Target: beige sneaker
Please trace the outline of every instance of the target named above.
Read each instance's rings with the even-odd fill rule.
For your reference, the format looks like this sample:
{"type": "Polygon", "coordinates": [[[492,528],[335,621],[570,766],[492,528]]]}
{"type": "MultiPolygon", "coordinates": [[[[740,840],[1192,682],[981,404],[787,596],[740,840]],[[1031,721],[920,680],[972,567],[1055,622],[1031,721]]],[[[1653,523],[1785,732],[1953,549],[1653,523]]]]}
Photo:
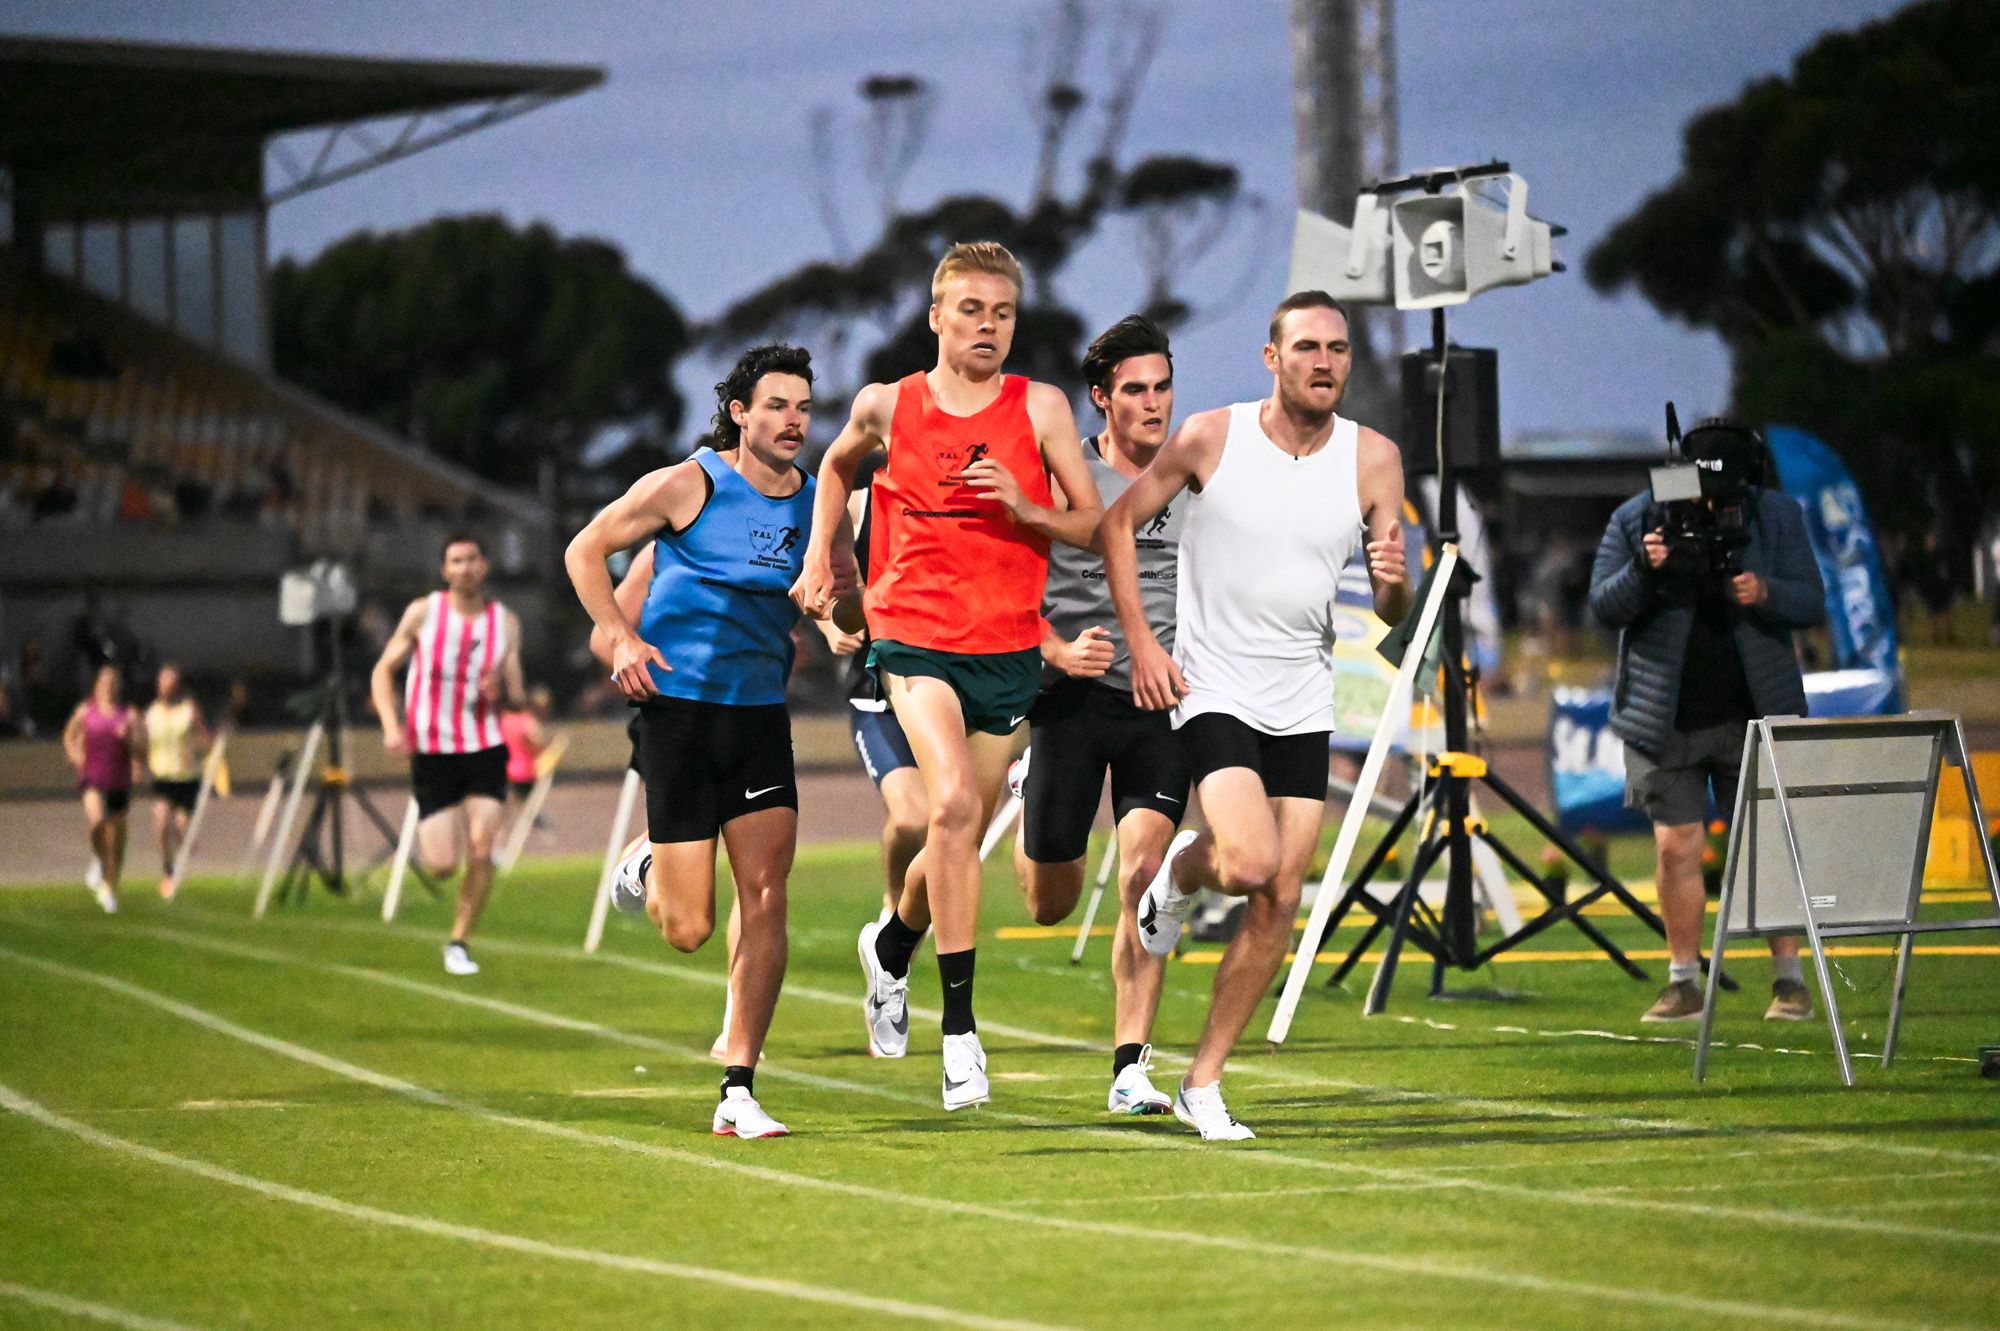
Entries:
{"type": "Polygon", "coordinates": [[[1668,984],[1661,992],[1657,1000],[1641,1017],[1641,1022],[1658,1023],[1699,1019],[1703,1012],[1704,996],[1698,981],[1688,980],[1668,984]]]}
{"type": "Polygon", "coordinates": [[[1786,979],[1779,979],[1773,983],[1771,1002],[1764,1015],[1765,1021],[1805,1021],[1813,1017],[1814,1009],[1809,991],[1802,982],[1786,979]]]}

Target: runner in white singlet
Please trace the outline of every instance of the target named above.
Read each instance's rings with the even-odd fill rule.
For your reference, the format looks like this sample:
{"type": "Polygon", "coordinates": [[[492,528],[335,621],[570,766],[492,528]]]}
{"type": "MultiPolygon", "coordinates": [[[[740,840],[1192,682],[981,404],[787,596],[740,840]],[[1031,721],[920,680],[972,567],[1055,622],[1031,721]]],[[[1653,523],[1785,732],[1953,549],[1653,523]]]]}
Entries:
{"type": "Polygon", "coordinates": [[[1222,1066],[1283,961],[1323,813],[1333,717],[1331,612],[1341,569],[1364,536],[1377,614],[1395,623],[1410,605],[1400,520],[1404,492],[1400,456],[1393,442],[1334,414],[1352,365],[1347,323],[1341,307],[1322,291],[1289,296],[1275,311],[1263,357],[1274,378],[1270,397],[1192,416],[1104,516],[1100,534],[1108,582],[1131,655],[1134,700],[1142,709],[1171,709],[1210,831],[1179,833],[1135,911],[1141,942],[1157,956],[1172,951],[1192,896],[1204,887],[1249,899],[1241,926],[1218,967],[1209,1018],[1172,1108],[1208,1140],[1235,1140],[1255,1135],[1231,1116],[1219,1092],[1222,1066]],[[1143,611],[1133,532],[1188,489],[1180,540],[1175,651],[1171,659],[1156,641],[1143,611]]]}

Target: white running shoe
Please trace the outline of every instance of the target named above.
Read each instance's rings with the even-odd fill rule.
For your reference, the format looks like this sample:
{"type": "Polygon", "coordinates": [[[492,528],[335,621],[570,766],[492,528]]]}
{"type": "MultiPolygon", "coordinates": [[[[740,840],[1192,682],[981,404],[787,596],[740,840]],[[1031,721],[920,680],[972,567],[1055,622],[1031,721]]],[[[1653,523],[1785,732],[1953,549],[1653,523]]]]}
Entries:
{"type": "Polygon", "coordinates": [[[1159,869],[1136,905],[1136,920],[1142,944],[1148,953],[1157,957],[1165,957],[1174,951],[1195,893],[1183,893],[1173,884],[1172,869],[1175,860],[1200,833],[1189,828],[1178,833],[1169,844],[1159,869]]]}
{"type": "Polygon", "coordinates": [[[909,979],[892,977],[882,966],[876,953],[876,940],[884,924],[878,921],[864,926],[858,935],[857,948],[867,987],[864,1003],[864,1018],[870,1056],[894,1060],[907,1054],[909,1024],[907,993],[909,979]]]}
{"type": "Polygon", "coordinates": [[[712,1135],[753,1139],[788,1135],[788,1128],[765,1112],[747,1089],[740,1086],[730,1086],[718,1104],[712,1120],[712,1135]]]}
{"type": "Polygon", "coordinates": [[[642,840],[630,854],[620,861],[614,873],[612,885],[612,903],[619,912],[630,914],[643,914],[646,908],[647,888],[652,862],[650,845],[642,840]]]}
{"type": "Polygon", "coordinates": [[[1025,781],[1029,769],[1032,753],[1032,749],[1026,750],[1009,765],[1007,776],[1007,784],[1012,795],[1016,798],[1022,798],[1025,781]]]}
{"type": "Polygon", "coordinates": [[[1138,1061],[1125,1067],[1115,1078],[1108,1095],[1107,1108],[1109,1112],[1131,1115],[1162,1115],[1172,1111],[1173,1105],[1171,1098],[1153,1086],[1147,1074],[1151,1069],[1151,1045],[1143,1046],[1138,1061]]]}
{"type": "Polygon", "coordinates": [[[93,856],[86,871],[85,880],[86,887],[95,894],[106,887],[106,881],[103,875],[102,864],[100,860],[93,856]]]}
{"type": "Polygon", "coordinates": [[[1204,1141],[1229,1141],[1253,1139],[1255,1135],[1252,1130],[1234,1119],[1225,1106],[1217,1082],[1195,1088],[1182,1081],[1172,1106],[1175,1117],[1181,1122],[1195,1128],[1204,1141]]]}
{"type": "Polygon", "coordinates": [[[447,944],[443,951],[443,962],[445,971],[452,976],[469,976],[479,973],[480,967],[470,956],[466,946],[461,942],[454,941],[447,944]]]}
{"type": "Polygon", "coordinates": [[[97,903],[105,914],[116,914],[119,907],[118,899],[114,891],[106,884],[101,884],[92,890],[97,903]]]}
{"type": "Polygon", "coordinates": [[[943,1036],[943,1105],[948,1112],[985,1103],[991,1098],[986,1072],[986,1059],[976,1032],[943,1036]]]}

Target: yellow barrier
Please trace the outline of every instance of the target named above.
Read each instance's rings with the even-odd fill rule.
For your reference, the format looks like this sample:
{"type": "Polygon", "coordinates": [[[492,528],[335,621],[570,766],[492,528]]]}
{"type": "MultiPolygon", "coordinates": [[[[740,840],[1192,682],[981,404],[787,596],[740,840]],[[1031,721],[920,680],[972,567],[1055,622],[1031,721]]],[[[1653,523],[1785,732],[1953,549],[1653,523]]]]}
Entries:
{"type": "MultiPolygon", "coordinates": [[[[1940,783],[1924,877],[1925,887],[1963,884],[1983,881],[1984,869],[1979,842],[1983,830],[1975,828],[1969,803],[1956,773],[1946,768],[1940,783]]],[[[1972,756],[1973,776],[1989,819],[1995,815],[1993,801],[2000,796],[2000,752],[1981,752],[1972,756]]],[[[1990,836],[1994,829],[1989,827],[1983,833],[1990,836]]]]}

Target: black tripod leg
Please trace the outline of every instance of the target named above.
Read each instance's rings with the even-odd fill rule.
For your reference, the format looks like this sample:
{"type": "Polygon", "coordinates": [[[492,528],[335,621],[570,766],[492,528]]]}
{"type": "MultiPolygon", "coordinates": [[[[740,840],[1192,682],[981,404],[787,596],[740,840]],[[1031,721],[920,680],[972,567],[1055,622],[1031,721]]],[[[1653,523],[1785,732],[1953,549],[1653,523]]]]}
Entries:
{"type": "MultiPolygon", "coordinates": [[[[349,792],[373,823],[388,845],[387,856],[392,858],[400,841],[400,829],[389,823],[364,790],[353,788],[349,792]]],[[[420,856],[413,852],[405,871],[411,873],[434,899],[439,896],[439,885],[432,875],[423,867],[420,856]]]]}
{"type": "Polygon", "coordinates": [[[1394,905],[1393,918],[1383,958],[1364,1003],[1363,1016],[1378,1014],[1385,1009],[1388,995],[1393,984],[1400,951],[1409,933],[1412,914],[1426,874],[1447,843],[1443,836],[1434,836],[1422,848],[1416,858],[1406,882],[1394,905]]]}
{"type": "MultiPolygon", "coordinates": [[[[1319,938],[1313,941],[1313,954],[1317,955],[1326,945],[1346,916],[1357,903],[1374,912],[1377,918],[1368,935],[1369,940],[1379,931],[1385,911],[1367,893],[1366,889],[1385,862],[1420,806],[1422,791],[1411,795],[1369,855],[1333,910],[1319,938]]],[[[1337,985],[1351,966],[1351,957],[1329,981],[1329,985],[1337,985]]]]}
{"type": "Polygon", "coordinates": [[[1482,780],[1511,808],[1525,818],[1536,831],[1557,847],[1572,861],[1658,935],[1666,936],[1663,921],[1569,836],[1546,818],[1496,773],[1489,768],[1482,780]]]}
{"type": "Polygon", "coordinates": [[[1581,916],[1582,910],[1605,894],[1602,886],[1573,901],[1563,901],[1529,868],[1514,851],[1489,832],[1481,833],[1481,839],[1515,872],[1535,886],[1549,903],[1548,910],[1510,938],[1503,940],[1482,954],[1482,961],[1557,922],[1566,921],[1574,926],[1613,961],[1635,979],[1647,979],[1648,975],[1592,923],[1581,916]]]}

